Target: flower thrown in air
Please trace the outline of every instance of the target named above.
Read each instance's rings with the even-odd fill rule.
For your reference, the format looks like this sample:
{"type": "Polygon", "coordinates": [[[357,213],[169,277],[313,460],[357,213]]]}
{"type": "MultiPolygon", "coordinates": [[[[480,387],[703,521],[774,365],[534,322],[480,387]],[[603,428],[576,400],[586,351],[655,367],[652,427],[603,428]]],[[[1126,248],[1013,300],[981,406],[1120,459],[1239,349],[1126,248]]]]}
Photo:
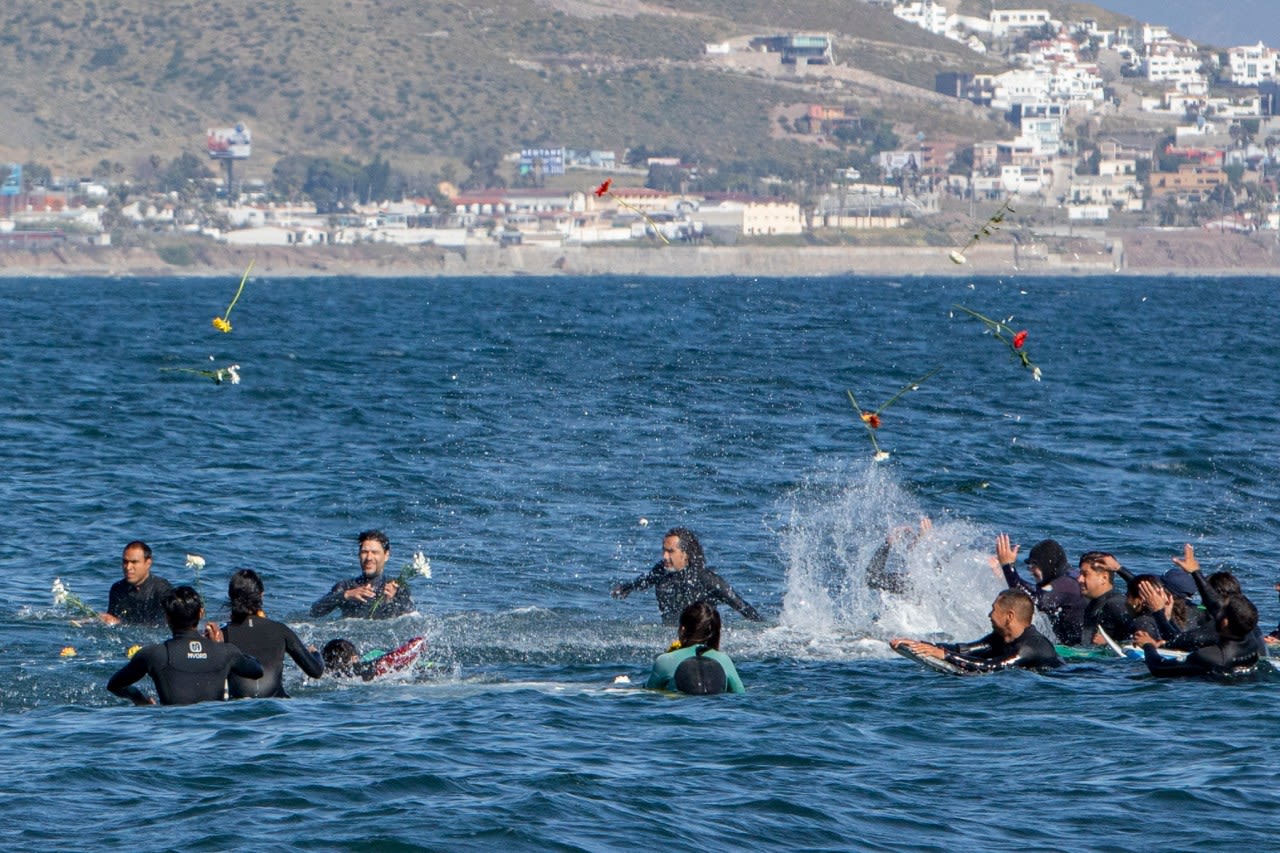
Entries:
{"type": "Polygon", "coordinates": [[[160,368],[162,372],[177,372],[190,373],[213,380],[216,385],[225,382],[236,386],[241,383],[240,365],[234,364],[226,367],[213,369],[206,369],[182,367],[178,368],[160,368]]]}
{"type": "Polygon", "coordinates": [[[875,433],[882,425],[882,420],[880,416],[885,410],[909,391],[917,390],[921,384],[939,371],[942,367],[938,367],[905,385],[887,401],[874,411],[863,409],[858,403],[855,396],[851,390],[846,391],[848,397],[864,426],[872,444],[874,452],[873,461],[882,461],[888,458],[889,454],[880,448],[875,433]]]}
{"type": "Polygon", "coordinates": [[[223,333],[230,333],[232,330],[232,326],[229,321],[229,314],[239,300],[254,264],[254,260],[251,259],[238,287],[237,291],[227,308],[221,316],[213,317],[212,322],[213,327],[223,333]]]}
{"type": "Polygon", "coordinates": [[[613,179],[609,178],[605,180],[594,189],[593,193],[596,198],[607,196],[619,205],[628,209],[642,217],[655,235],[666,245],[670,245],[670,241],[662,232],[655,221],[648,214],[616,195],[611,189],[613,179]]]}
{"type": "Polygon", "coordinates": [[[1014,318],[1010,317],[1004,322],[993,319],[956,303],[953,307],[962,311],[979,320],[986,325],[991,334],[1007,346],[1012,354],[1018,359],[1022,366],[1032,371],[1032,378],[1036,381],[1041,381],[1042,375],[1040,368],[1032,362],[1025,349],[1025,345],[1029,335],[1027,329],[1016,331],[1007,324],[1014,318]]]}
{"type": "Polygon", "coordinates": [[[1013,197],[1010,197],[971,237],[962,249],[949,251],[948,257],[954,264],[961,265],[967,263],[966,253],[983,238],[989,236],[999,229],[1007,214],[1015,212],[1011,205],[1013,197]]]}
{"type": "Polygon", "coordinates": [[[201,555],[189,553],[185,555],[186,559],[185,566],[190,569],[200,570],[204,568],[206,564],[205,560],[201,555]]]}

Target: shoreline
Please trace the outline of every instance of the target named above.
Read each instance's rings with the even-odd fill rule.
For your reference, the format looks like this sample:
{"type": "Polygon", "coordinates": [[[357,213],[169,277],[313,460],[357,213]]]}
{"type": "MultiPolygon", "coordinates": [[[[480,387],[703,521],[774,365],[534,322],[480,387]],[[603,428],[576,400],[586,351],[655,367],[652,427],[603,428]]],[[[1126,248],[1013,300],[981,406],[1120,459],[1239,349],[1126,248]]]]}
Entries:
{"type": "Polygon", "coordinates": [[[971,248],[963,265],[952,262],[947,247],[891,246],[647,246],[567,247],[474,245],[460,250],[378,244],[314,247],[232,247],[216,244],[194,244],[187,264],[168,263],[154,248],[65,245],[45,250],[0,250],[0,278],[172,278],[239,277],[252,259],[255,277],[292,278],[361,277],[564,277],[603,276],[799,278],[841,276],[884,277],[914,276],[1125,277],[1268,277],[1280,275],[1280,243],[1271,237],[1211,232],[1134,231],[1108,235],[1107,242],[1079,239],[1052,252],[1041,243],[983,243],[971,248]]]}

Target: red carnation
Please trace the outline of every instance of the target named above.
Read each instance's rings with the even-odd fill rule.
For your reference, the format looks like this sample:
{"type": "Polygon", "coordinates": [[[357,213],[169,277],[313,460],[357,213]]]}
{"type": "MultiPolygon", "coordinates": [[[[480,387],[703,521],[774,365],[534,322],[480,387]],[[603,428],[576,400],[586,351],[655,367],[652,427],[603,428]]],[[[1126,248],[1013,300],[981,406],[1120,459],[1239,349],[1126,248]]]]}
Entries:
{"type": "Polygon", "coordinates": [[[863,411],[860,415],[861,419],[872,429],[877,429],[880,427],[881,423],[880,419],[876,413],[863,411]]]}
{"type": "Polygon", "coordinates": [[[594,190],[595,197],[601,197],[610,191],[610,187],[613,179],[607,179],[594,190]]]}
{"type": "Polygon", "coordinates": [[[1028,336],[1028,332],[1025,329],[1016,333],[1013,338],[1013,347],[1016,349],[1021,349],[1025,342],[1028,336]]]}

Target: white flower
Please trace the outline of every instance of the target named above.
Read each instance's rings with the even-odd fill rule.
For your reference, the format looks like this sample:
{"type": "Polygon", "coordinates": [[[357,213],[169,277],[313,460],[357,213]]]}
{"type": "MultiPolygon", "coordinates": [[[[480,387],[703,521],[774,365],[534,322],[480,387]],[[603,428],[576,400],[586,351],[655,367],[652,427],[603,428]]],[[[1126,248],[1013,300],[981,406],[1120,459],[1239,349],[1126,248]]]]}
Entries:
{"type": "Polygon", "coordinates": [[[1042,374],[1039,366],[1033,368],[1032,376],[1034,381],[1040,382],[1042,378],[1042,374]]]}
{"type": "Polygon", "coordinates": [[[235,364],[228,367],[226,371],[230,378],[231,384],[236,385],[240,384],[239,365],[235,364]]]}
{"type": "Polygon", "coordinates": [[[890,456],[889,452],[881,450],[875,453],[872,459],[877,462],[887,460],[890,456]]]}
{"type": "Polygon", "coordinates": [[[638,522],[640,526],[645,527],[649,525],[649,521],[646,517],[641,517],[638,522]]]}
{"type": "Polygon", "coordinates": [[[197,554],[186,554],[186,568],[200,570],[204,568],[206,564],[205,558],[197,554]]]}
{"type": "Polygon", "coordinates": [[[967,263],[967,259],[963,253],[957,250],[953,250],[949,252],[948,258],[954,263],[958,265],[963,265],[967,263]]]}
{"type": "Polygon", "coordinates": [[[52,590],[55,606],[62,606],[67,602],[68,591],[60,578],[55,578],[52,586],[52,590]]]}
{"type": "Polygon", "coordinates": [[[405,577],[412,577],[416,576],[430,579],[432,576],[429,559],[425,556],[423,552],[419,551],[414,553],[411,561],[406,567],[404,574],[405,577]]]}

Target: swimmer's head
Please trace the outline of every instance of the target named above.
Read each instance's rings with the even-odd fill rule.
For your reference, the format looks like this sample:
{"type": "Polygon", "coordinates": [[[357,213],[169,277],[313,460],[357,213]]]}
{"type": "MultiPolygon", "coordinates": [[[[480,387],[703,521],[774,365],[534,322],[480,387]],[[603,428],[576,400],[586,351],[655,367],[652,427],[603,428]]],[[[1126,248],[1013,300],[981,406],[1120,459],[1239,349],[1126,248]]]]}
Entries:
{"type": "Polygon", "coordinates": [[[338,638],[327,642],[322,650],[322,656],[326,669],[331,670],[338,674],[350,672],[355,664],[359,662],[359,653],[355,645],[346,639],[338,638]]]}
{"type": "Polygon", "coordinates": [[[190,585],[183,585],[172,589],[164,596],[163,605],[168,625],[174,632],[197,629],[204,610],[203,603],[199,593],[190,585]]]}
{"type": "Polygon", "coordinates": [[[242,569],[233,574],[229,582],[228,591],[231,613],[231,622],[236,623],[242,622],[247,618],[254,616],[262,611],[264,586],[259,576],[253,569],[242,569]]]}
{"type": "Polygon", "coordinates": [[[1046,539],[1036,544],[1031,550],[1025,562],[1033,572],[1040,583],[1047,583],[1068,573],[1069,565],[1065,551],[1057,541],[1050,539],[1046,539]]]}
{"type": "Polygon", "coordinates": [[[716,608],[707,602],[697,602],[686,607],[680,616],[678,634],[682,647],[701,645],[718,650],[720,642],[721,618],[716,608]]]}

